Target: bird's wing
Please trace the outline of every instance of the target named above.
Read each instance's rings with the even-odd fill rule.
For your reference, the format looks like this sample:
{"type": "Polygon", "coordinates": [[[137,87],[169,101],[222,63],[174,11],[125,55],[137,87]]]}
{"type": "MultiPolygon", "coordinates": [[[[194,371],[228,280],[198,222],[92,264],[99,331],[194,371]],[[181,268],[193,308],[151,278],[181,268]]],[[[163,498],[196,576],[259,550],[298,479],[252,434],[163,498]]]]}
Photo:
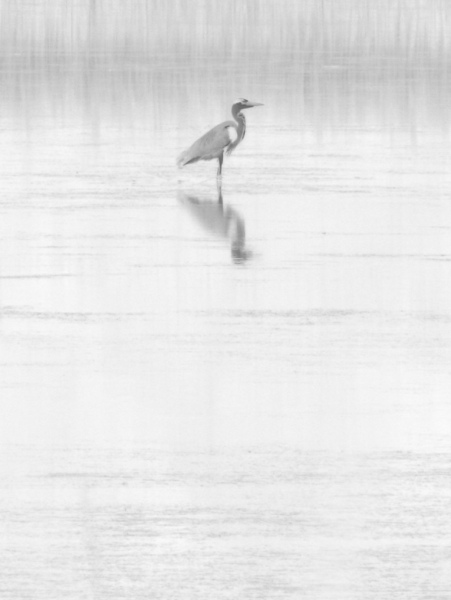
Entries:
{"type": "Polygon", "coordinates": [[[189,163],[197,162],[199,160],[208,160],[219,157],[223,152],[236,137],[231,132],[232,127],[235,134],[236,126],[232,121],[225,121],[210,130],[202,136],[186,150],[180,154],[177,160],[177,164],[181,167],[189,163]]]}

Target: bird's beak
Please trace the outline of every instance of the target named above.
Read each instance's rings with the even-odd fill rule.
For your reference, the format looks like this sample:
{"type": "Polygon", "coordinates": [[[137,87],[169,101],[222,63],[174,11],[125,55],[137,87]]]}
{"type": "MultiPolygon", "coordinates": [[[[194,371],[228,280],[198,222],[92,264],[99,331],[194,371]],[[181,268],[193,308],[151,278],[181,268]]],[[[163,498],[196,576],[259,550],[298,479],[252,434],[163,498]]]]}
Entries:
{"type": "Polygon", "coordinates": [[[263,104],[258,102],[256,102],[248,101],[246,106],[249,107],[263,106],[263,104]]]}

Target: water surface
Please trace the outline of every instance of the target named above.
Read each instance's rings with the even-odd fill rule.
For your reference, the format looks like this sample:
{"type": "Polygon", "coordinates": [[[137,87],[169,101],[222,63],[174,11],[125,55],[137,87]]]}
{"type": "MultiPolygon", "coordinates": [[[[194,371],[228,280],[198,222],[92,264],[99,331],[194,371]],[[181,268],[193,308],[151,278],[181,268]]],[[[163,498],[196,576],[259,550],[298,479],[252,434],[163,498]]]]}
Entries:
{"type": "Polygon", "coordinates": [[[0,503],[1,593],[8,600],[67,598],[338,598],[448,598],[450,593],[449,524],[451,269],[450,153],[449,7],[443,2],[368,5],[364,3],[288,3],[229,3],[209,8],[197,3],[174,2],[174,16],[166,3],[135,2],[128,8],[103,2],[28,3],[20,13],[7,1],[1,3],[2,47],[0,249],[0,423],[2,491],[0,503]],[[230,104],[239,95],[265,104],[249,112],[246,138],[225,164],[222,191],[218,195],[214,163],[199,163],[178,172],[174,156],[208,128],[229,117],[230,104]]]}

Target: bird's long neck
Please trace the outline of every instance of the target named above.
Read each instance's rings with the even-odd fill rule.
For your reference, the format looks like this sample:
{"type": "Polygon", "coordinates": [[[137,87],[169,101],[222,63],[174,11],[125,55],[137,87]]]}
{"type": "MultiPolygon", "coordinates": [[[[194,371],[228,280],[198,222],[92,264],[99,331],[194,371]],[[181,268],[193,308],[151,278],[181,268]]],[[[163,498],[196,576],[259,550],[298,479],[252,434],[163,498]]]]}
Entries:
{"type": "Polygon", "coordinates": [[[244,114],[240,111],[238,107],[232,106],[232,115],[237,123],[238,124],[237,131],[238,136],[237,140],[235,144],[239,143],[243,139],[245,135],[246,129],[246,120],[244,114]]]}

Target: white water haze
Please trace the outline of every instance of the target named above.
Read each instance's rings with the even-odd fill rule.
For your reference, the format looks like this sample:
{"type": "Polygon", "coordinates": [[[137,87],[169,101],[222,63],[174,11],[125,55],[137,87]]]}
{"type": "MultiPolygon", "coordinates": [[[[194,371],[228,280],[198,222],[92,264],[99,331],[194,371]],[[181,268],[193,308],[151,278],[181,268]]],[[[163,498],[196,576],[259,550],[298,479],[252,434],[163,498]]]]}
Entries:
{"type": "Polygon", "coordinates": [[[451,398],[451,4],[443,0],[303,0],[209,0],[70,0],[0,1],[0,480],[0,597],[5,600],[245,599],[250,600],[445,600],[451,596],[450,524],[451,398]],[[175,169],[175,157],[212,126],[231,118],[230,106],[240,96],[265,104],[247,111],[246,138],[224,162],[222,191],[216,187],[216,160],[175,169]]]}

